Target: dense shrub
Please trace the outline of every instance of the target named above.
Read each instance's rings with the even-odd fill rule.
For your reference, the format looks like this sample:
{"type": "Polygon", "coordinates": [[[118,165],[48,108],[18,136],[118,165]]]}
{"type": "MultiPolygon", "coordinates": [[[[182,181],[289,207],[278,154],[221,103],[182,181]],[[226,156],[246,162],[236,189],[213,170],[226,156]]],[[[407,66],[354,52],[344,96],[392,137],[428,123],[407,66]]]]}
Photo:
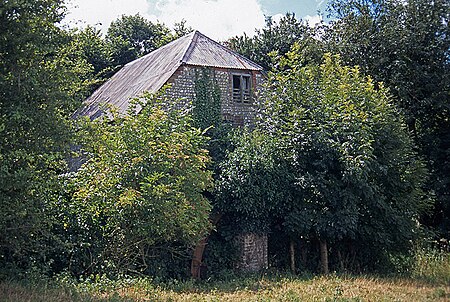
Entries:
{"type": "MultiPolygon", "coordinates": [[[[148,95],[135,106],[144,106],[138,115],[134,107],[130,109],[127,116],[123,117],[116,116],[113,122],[106,120],[86,121],[82,129],[83,149],[87,160],[77,172],[67,177],[67,194],[69,198],[64,205],[66,212],[60,219],[64,219],[64,239],[68,241],[69,250],[65,256],[68,269],[78,274],[87,274],[104,271],[113,274],[121,272],[159,274],[158,270],[171,271],[167,266],[177,264],[176,258],[187,260],[189,248],[210,229],[209,217],[210,205],[202,193],[211,187],[212,181],[211,172],[206,169],[209,159],[208,153],[204,148],[207,141],[200,130],[191,126],[192,121],[187,108],[175,109],[175,101],[148,95]]],[[[183,266],[176,265],[176,270],[183,271],[183,266]]]]}

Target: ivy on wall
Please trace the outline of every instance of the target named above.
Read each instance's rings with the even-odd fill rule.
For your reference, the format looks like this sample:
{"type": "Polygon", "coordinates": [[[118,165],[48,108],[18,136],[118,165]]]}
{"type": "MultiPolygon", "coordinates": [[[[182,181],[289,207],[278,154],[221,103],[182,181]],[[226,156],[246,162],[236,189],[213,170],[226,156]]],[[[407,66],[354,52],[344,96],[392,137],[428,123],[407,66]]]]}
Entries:
{"type": "Polygon", "coordinates": [[[217,128],[221,122],[221,91],[216,79],[214,70],[208,68],[196,69],[195,80],[195,90],[196,96],[193,101],[193,113],[194,125],[202,129],[205,129],[212,126],[217,128]]]}

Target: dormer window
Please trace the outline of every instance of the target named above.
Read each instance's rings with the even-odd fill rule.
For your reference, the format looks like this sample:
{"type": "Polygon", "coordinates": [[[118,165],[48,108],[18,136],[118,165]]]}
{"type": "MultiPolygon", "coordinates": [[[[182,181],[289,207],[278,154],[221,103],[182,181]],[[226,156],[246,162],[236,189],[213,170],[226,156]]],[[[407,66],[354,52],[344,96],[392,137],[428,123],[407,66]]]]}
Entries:
{"type": "Polygon", "coordinates": [[[237,102],[238,103],[250,103],[251,97],[251,79],[250,75],[244,74],[234,74],[233,77],[233,86],[232,95],[233,101],[237,102]]]}

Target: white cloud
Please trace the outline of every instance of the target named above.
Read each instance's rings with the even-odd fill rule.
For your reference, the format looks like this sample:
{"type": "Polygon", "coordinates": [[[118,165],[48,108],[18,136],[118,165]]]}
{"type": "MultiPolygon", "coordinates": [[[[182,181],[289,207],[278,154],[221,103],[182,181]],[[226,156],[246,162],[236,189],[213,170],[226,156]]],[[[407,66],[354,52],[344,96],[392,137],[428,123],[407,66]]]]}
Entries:
{"type": "Polygon", "coordinates": [[[308,15],[304,17],[303,20],[307,22],[310,27],[314,27],[319,24],[320,24],[322,20],[322,16],[320,15],[316,15],[312,16],[308,15]]]}
{"type": "Polygon", "coordinates": [[[149,3],[145,0],[71,0],[67,2],[68,13],[64,21],[71,27],[84,27],[87,25],[93,25],[105,32],[112,21],[123,15],[134,15],[138,13],[147,18],[155,18],[149,14],[149,3]]]}
{"type": "Polygon", "coordinates": [[[271,17],[273,22],[275,23],[279,23],[281,19],[285,16],[287,15],[285,14],[278,13],[280,14],[276,14],[271,17]]]}
{"type": "Polygon", "coordinates": [[[317,6],[318,8],[322,6],[322,4],[326,1],[324,0],[316,0],[317,4],[318,2],[317,6]]]}
{"type": "Polygon", "coordinates": [[[223,40],[235,35],[241,35],[245,32],[249,35],[254,35],[254,29],[263,27],[265,23],[265,19],[263,11],[257,0],[242,0],[238,1],[232,0],[158,0],[156,7],[158,11],[157,15],[160,20],[170,26],[179,21],[185,19],[188,25],[214,39],[223,40]]]}
{"type": "Polygon", "coordinates": [[[238,1],[234,0],[70,0],[68,4],[69,13],[65,20],[70,26],[84,27],[88,24],[96,26],[105,32],[111,22],[123,14],[128,15],[133,15],[138,13],[142,16],[154,21],[158,20],[171,27],[177,22],[182,20],[186,20],[188,25],[200,31],[210,37],[217,40],[224,40],[235,35],[241,35],[245,32],[250,36],[254,34],[254,29],[263,27],[265,23],[265,19],[263,10],[257,0],[242,0],[238,1]]]}

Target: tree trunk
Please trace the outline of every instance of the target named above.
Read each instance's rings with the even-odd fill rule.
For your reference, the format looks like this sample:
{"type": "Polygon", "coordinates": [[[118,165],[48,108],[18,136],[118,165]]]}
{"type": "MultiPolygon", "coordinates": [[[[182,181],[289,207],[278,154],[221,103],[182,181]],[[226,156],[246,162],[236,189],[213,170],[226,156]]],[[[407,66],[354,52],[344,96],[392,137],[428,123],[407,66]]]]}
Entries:
{"type": "Polygon", "coordinates": [[[306,240],[302,239],[300,242],[300,246],[301,260],[302,267],[305,268],[307,267],[307,244],[306,240]]]}
{"type": "Polygon", "coordinates": [[[338,248],[337,253],[340,265],[341,272],[342,274],[345,270],[345,268],[344,259],[343,259],[341,251],[338,248]]]}
{"type": "Polygon", "coordinates": [[[322,271],[324,274],[328,274],[329,273],[328,260],[328,253],[327,244],[326,240],[320,240],[320,251],[321,259],[322,271]]]}
{"type": "Polygon", "coordinates": [[[196,279],[200,279],[201,277],[201,269],[203,254],[206,244],[207,238],[204,238],[197,244],[195,248],[193,253],[193,257],[191,263],[191,274],[192,278],[196,279]]]}
{"type": "Polygon", "coordinates": [[[290,250],[289,248],[290,254],[290,265],[291,271],[294,275],[296,273],[295,256],[295,247],[294,242],[291,238],[290,240],[290,250]]]}
{"type": "Polygon", "coordinates": [[[356,256],[356,252],[353,243],[350,243],[349,246],[351,258],[351,264],[350,269],[353,271],[358,271],[357,266],[358,266],[356,256]]]}

